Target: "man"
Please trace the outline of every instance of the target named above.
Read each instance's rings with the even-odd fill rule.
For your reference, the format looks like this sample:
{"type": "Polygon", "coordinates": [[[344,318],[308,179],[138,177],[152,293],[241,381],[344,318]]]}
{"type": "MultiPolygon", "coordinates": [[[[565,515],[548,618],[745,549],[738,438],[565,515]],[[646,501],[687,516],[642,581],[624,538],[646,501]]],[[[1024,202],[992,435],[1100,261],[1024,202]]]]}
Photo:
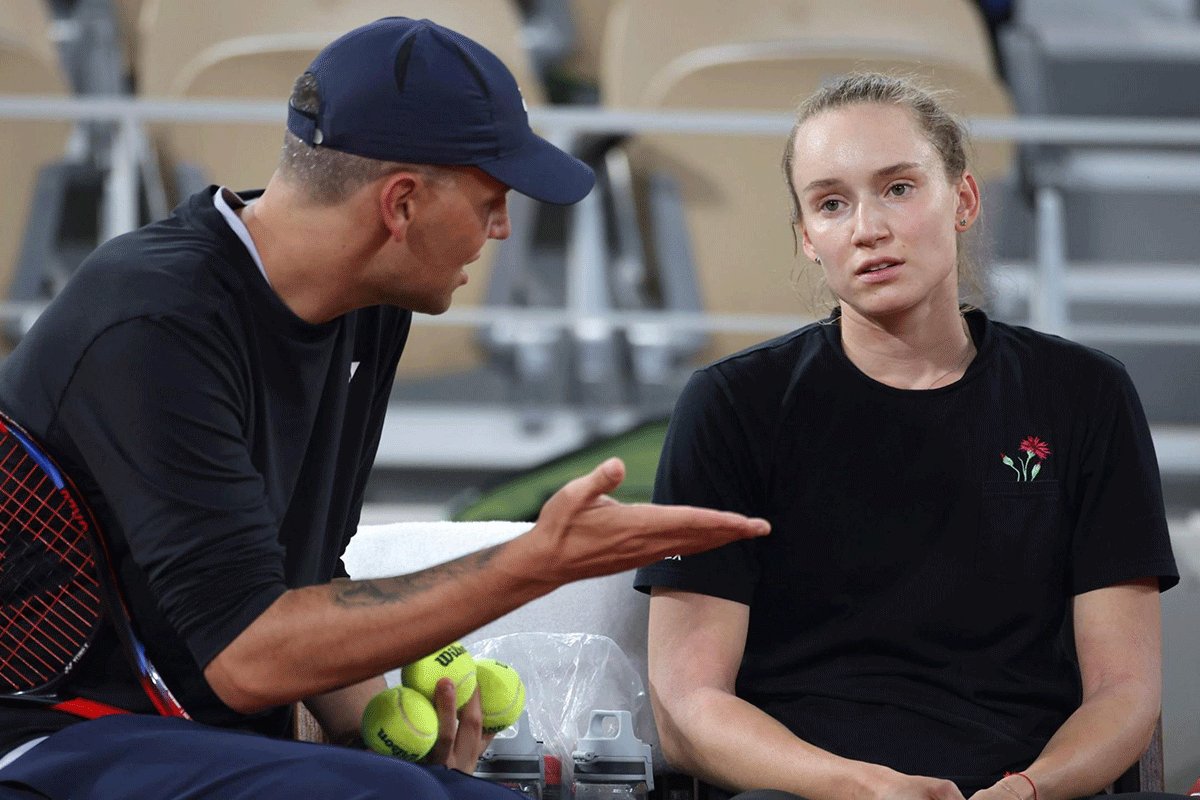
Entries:
{"type": "MultiPolygon", "coordinates": [[[[476,43],[428,21],[388,18],[348,33],[325,49],[295,86],[281,166],[256,201],[215,186],[189,199],[167,220],[106,243],[90,258],[0,370],[0,405],[55,451],[95,505],[151,658],[196,722],[124,714],[83,722],[51,710],[0,706],[0,786],[50,797],[338,797],[479,798],[511,795],[467,776],[484,746],[477,695],[457,714],[449,680],[438,689],[439,741],[425,768],[343,747],[316,747],[286,740],[290,703],[303,700],[336,742],[355,745],[362,708],[385,685],[378,677],[569,581],[612,572],[768,532],[765,521],[686,507],[622,506],[605,497],[623,478],[623,465],[612,459],[550,498],[532,531],[508,543],[411,575],[372,581],[348,581],[339,557],[354,530],[412,311],[442,313],[487,239],[507,237],[506,193],[510,188],[554,204],[577,202],[594,184],[588,168],[532,134],[514,78],[495,56],[476,43]]],[[[108,631],[77,669],[68,691],[145,713],[149,710],[108,631]]]]}

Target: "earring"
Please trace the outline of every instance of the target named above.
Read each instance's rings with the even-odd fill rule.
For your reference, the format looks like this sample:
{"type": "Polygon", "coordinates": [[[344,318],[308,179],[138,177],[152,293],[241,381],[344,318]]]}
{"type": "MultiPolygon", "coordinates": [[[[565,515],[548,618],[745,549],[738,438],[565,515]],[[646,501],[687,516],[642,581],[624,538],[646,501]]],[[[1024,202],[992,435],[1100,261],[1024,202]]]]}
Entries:
{"type": "Polygon", "coordinates": [[[959,223],[962,228],[966,228],[968,224],[968,219],[966,218],[962,218],[959,223]]]}
{"type": "Polygon", "coordinates": [[[814,261],[816,265],[821,266],[823,265],[822,262],[821,258],[818,256],[814,256],[814,261]]]}

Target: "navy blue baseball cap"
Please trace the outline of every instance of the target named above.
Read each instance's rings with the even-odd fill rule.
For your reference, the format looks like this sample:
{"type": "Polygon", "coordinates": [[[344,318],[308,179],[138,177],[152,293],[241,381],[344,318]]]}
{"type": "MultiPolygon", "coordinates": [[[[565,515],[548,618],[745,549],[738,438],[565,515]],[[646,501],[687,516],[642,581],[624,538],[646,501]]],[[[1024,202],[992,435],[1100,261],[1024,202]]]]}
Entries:
{"type": "Polygon", "coordinates": [[[388,17],[348,32],[323,49],[308,68],[320,89],[320,112],[314,116],[289,106],[288,130],[305,143],[379,160],[436,165],[473,165],[515,190],[543,202],[564,205],[580,201],[592,188],[596,179],[590,167],[536,135],[529,126],[527,110],[513,74],[493,53],[469,38],[426,19],[388,17]]]}

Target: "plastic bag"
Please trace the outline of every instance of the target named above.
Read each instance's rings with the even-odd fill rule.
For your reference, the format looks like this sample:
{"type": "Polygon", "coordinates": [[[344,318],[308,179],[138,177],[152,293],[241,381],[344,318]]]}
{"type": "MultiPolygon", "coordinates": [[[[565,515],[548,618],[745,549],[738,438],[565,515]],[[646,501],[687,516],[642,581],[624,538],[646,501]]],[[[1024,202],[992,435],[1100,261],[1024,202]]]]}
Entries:
{"type": "Polygon", "coordinates": [[[627,710],[631,712],[637,737],[643,742],[651,744],[656,756],[659,750],[656,733],[644,683],[627,655],[607,636],[579,633],[521,632],[466,643],[473,656],[491,658],[510,665],[520,673],[527,689],[526,707],[533,735],[543,743],[547,754],[556,756],[562,764],[562,783],[567,786],[574,780],[571,755],[577,740],[586,735],[592,711],[598,709],[627,710]]]}

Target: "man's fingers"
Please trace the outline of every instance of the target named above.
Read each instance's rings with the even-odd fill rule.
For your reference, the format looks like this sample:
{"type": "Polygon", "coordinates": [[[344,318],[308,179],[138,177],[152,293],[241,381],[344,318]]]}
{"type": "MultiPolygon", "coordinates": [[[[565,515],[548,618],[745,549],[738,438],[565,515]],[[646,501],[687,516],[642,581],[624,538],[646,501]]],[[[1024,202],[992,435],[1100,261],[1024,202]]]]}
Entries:
{"type": "Polygon", "coordinates": [[[475,737],[482,736],[482,726],[483,718],[480,695],[477,687],[469,700],[458,713],[458,722],[460,731],[469,734],[474,733],[475,737]]]}
{"type": "Polygon", "coordinates": [[[600,464],[589,473],[567,483],[555,496],[564,500],[566,508],[562,509],[569,515],[573,515],[578,510],[593,503],[599,498],[617,488],[625,478],[625,465],[619,458],[610,458],[600,464]]]}
{"type": "Polygon", "coordinates": [[[458,731],[455,743],[454,763],[448,765],[467,772],[473,772],[476,763],[486,747],[482,733],[482,712],[479,692],[477,687],[470,699],[458,713],[458,731]]]}
{"type": "Polygon", "coordinates": [[[642,528],[664,533],[671,532],[677,533],[688,539],[699,538],[702,534],[711,533],[731,539],[764,536],[770,533],[770,524],[763,518],[749,518],[737,513],[686,506],[642,505],[631,505],[613,509],[615,513],[624,515],[624,524],[631,527],[636,521],[642,528]]]}
{"type": "Polygon", "coordinates": [[[456,704],[456,689],[453,680],[444,677],[436,685],[433,701],[438,721],[438,733],[436,742],[430,753],[423,760],[428,763],[445,765],[452,753],[457,733],[458,724],[456,704]]]}
{"type": "Polygon", "coordinates": [[[625,465],[621,459],[614,457],[606,460],[600,464],[590,473],[570,483],[581,483],[581,500],[580,505],[586,505],[616,489],[626,477],[625,465]]]}
{"type": "Polygon", "coordinates": [[[770,533],[770,524],[763,518],[749,518],[736,513],[684,506],[660,506],[656,508],[668,508],[676,511],[681,515],[680,526],[695,529],[726,529],[743,531],[749,536],[762,536],[770,533]]]}

